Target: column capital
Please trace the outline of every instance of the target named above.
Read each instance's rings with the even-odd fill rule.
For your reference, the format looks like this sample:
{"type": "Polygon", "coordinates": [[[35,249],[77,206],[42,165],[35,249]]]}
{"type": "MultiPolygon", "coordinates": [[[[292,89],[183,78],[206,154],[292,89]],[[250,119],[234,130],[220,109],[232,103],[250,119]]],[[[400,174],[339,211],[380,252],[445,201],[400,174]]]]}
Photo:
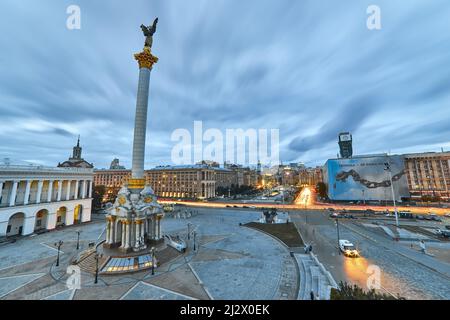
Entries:
{"type": "Polygon", "coordinates": [[[145,46],[142,52],[138,53],[134,55],[135,59],[138,61],[139,67],[141,70],[143,68],[152,69],[153,65],[158,62],[159,59],[156,56],[152,55],[151,50],[149,47],[145,46]]]}

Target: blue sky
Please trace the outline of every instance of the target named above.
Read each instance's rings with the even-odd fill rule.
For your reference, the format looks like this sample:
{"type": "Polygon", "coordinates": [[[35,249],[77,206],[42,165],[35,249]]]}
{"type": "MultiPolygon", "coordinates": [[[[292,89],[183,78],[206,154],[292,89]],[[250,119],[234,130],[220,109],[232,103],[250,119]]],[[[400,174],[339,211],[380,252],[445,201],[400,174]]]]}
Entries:
{"type": "Polygon", "coordinates": [[[337,134],[341,131],[352,131],[355,153],[439,151],[441,147],[450,150],[450,2],[446,0],[420,1],[351,0],[345,1],[319,0],[242,1],[234,0],[174,1],[121,1],[1,0],[0,5],[0,157],[54,165],[68,157],[79,133],[85,158],[99,167],[107,167],[114,156],[130,167],[138,68],[132,54],[141,51],[144,39],[139,27],[141,23],[150,24],[155,16],[159,17],[158,30],[154,39],[153,52],[161,59],[152,71],[147,136],[146,167],[170,163],[171,150],[175,143],[169,140],[172,130],[179,128],[192,129],[194,120],[202,120],[205,128],[280,128],[281,159],[285,162],[302,161],[311,165],[321,164],[338,153],[337,134]],[[366,9],[371,3],[381,7],[382,30],[372,32],[366,28],[366,9]],[[81,30],[66,29],[66,9],[71,3],[81,7],[81,30]]]}

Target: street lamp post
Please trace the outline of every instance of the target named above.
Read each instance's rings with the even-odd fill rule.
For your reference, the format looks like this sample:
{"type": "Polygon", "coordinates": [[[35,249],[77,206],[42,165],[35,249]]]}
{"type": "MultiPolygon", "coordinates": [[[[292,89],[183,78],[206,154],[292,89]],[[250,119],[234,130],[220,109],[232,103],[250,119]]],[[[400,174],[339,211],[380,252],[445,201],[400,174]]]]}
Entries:
{"type": "Polygon", "coordinates": [[[187,224],[188,230],[187,239],[190,240],[190,229],[191,223],[189,223],[187,224]]]}
{"type": "Polygon", "coordinates": [[[152,262],[152,275],[154,275],[155,259],[155,248],[153,247],[151,248],[152,262]]]}
{"type": "Polygon", "coordinates": [[[79,243],[80,235],[81,231],[79,230],[76,231],[77,235],[77,243],[76,250],[79,250],[79,243]]]}
{"type": "Polygon", "coordinates": [[[339,243],[340,239],[339,225],[339,221],[337,217],[336,219],[336,223],[337,233],[338,247],[338,251],[339,255],[341,254],[340,249],[339,243]]]}
{"type": "Polygon", "coordinates": [[[196,231],[194,231],[193,234],[193,250],[196,251],[196,231]]]}
{"type": "Polygon", "coordinates": [[[363,203],[364,207],[366,205],[365,196],[365,191],[366,190],[362,189],[363,203]]]}
{"type": "Polygon", "coordinates": [[[96,265],[95,274],[95,278],[94,283],[97,284],[98,282],[99,266],[99,260],[102,256],[102,254],[97,252],[96,250],[95,255],[96,265]]]}
{"type": "Polygon", "coordinates": [[[392,175],[390,165],[387,161],[385,164],[385,170],[388,171],[390,182],[392,195],[394,208],[396,222],[396,226],[399,227],[398,216],[397,208],[395,198],[394,185],[393,187],[392,175]]]}
{"type": "Polygon", "coordinates": [[[60,240],[56,243],[55,242],[55,247],[56,245],[58,249],[57,253],[57,257],[56,266],[59,266],[60,254],[60,249],[63,244],[63,242],[64,241],[60,240]]]}

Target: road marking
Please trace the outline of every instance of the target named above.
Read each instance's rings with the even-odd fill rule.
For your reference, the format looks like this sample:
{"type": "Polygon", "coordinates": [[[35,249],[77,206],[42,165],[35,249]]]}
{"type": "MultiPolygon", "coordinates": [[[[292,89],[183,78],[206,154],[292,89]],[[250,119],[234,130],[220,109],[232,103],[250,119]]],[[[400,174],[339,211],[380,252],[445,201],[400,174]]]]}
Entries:
{"type": "MultiPolygon", "coordinates": [[[[55,251],[58,252],[58,249],[54,247],[48,245],[42,242],[43,243],[39,243],[42,245],[55,251]]],[[[64,254],[64,251],[60,250],[59,249],[60,253],[60,254],[64,254]]]]}

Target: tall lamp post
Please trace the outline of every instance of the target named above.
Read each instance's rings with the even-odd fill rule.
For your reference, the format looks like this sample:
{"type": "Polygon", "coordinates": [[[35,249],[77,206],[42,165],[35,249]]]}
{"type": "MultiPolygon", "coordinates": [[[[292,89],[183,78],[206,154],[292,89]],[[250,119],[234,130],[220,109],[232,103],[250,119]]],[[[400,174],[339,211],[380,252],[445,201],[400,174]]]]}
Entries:
{"type": "Polygon", "coordinates": [[[152,275],[156,274],[154,273],[155,263],[155,247],[153,247],[151,248],[152,264],[152,275]]]}
{"type": "Polygon", "coordinates": [[[337,233],[338,247],[338,251],[339,255],[341,254],[340,249],[340,243],[339,245],[340,239],[339,225],[339,221],[337,217],[336,219],[336,223],[337,233]]]}
{"type": "Polygon", "coordinates": [[[392,175],[390,165],[387,161],[385,164],[385,170],[388,172],[390,181],[392,195],[394,208],[396,222],[396,226],[399,227],[398,216],[397,208],[395,198],[394,185],[393,187],[392,175]]]}
{"type": "Polygon", "coordinates": [[[196,251],[196,231],[194,231],[193,234],[193,250],[196,251]]]}
{"type": "Polygon", "coordinates": [[[193,224],[189,223],[187,225],[188,230],[187,239],[190,240],[190,226],[193,224]]]}
{"type": "Polygon", "coordinates": [[[79,245],[80,235],[81,231],[79,230],[76,231],[77,235],[77,243],[76,250],[79,250],[79,245]]]}
{"type": "Polygon", "coordinates": [[[95,254],[96,265],[95,274],[95,278],[94,283],[97,284],[98,282],[99,266],[99,260],[102,256],[102,254],[101,254],[96,251],[95,254]]]}
{"type": "Polygon", "coordinates": [[[366,205],[365,196],[365,191],[366,190],[362,189],[363,203],[364,207],[366,205]]]}
{"type": "Polygon", "coordinates": [[[55,246],[58,248],[57,251],[58,249],[57,253],[57,257],[56,266],[59,266],[60,254],[60,249],[63,244],[63,242],[64,241],[60,240],[56,243],[55,242],[55,246]]]}

